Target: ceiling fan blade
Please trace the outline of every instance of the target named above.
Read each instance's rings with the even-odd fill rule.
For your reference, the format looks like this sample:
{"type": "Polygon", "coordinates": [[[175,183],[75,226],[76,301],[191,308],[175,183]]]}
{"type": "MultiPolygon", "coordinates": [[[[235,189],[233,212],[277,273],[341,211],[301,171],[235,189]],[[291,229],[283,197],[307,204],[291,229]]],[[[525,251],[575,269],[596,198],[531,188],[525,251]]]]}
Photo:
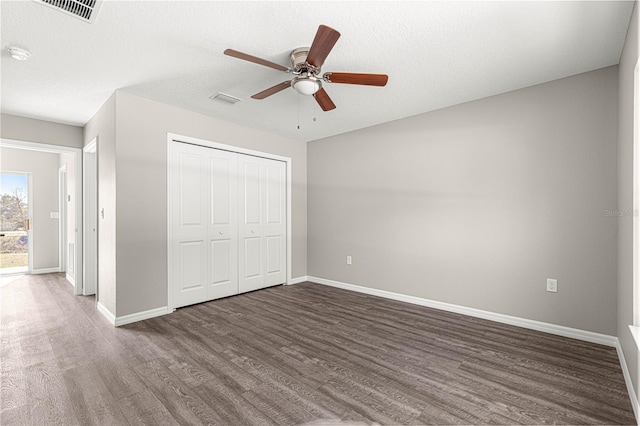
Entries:
{"type": "Polygon", "coordinates": [[[260,58],[241,52],[231,49],[226,49],[223,54],[251,62],[278,70],[287,72],[291,70],[290,69],[282,65],[260,58]]]}
{"type": "Polygon", "coordinates": [[[285,81],[263,91],[258,93],[254,94],[251,98],[260,100],[279,92],[287,88],[291,87],[291,85],[290,81],[285,81]]]}
{"type": "Polygon", "coordinates": [[[323,64],[326,58],[339,38],[341,33],[325,25],[320,25],[310,48],[306,59],[307,63],[315,67],[320,68],[323,64]]]}
{"type": "Polygon", "coordinates": [[[335,72],[328,72],[323,75],[323,79],[332,83],[355,84],[360,85],[383,86],[387,85],[388,76],[384,74],[349,73],[335,72]]]}
{"type": "Polygon", "coordinates": [[[317,102],[319,104],[323,111],[328,111],[332,110],[336,108],[336,106],[323,88],[322,88],[313,95],[317,102]]]}

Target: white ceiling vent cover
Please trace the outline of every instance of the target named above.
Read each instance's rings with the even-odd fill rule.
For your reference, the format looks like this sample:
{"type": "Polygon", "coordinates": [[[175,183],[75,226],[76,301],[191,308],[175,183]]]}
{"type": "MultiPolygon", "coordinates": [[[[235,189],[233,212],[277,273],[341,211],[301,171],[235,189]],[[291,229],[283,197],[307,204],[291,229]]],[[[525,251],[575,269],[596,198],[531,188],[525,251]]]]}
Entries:
{"type": "Polygon", "coordinates": [[[96,19],[98,12],[103,0],[33,0],[36,2],[51,7],[88,23],[93,23],[96,19]]]}
{"type": "Polygon", "coordinates": [[[220,92],[217,93],[217,94],[210,97],[210,99],[221,102],[227,104],[232,105],[238,102],[242,101],[242,99],[220,92]]]}

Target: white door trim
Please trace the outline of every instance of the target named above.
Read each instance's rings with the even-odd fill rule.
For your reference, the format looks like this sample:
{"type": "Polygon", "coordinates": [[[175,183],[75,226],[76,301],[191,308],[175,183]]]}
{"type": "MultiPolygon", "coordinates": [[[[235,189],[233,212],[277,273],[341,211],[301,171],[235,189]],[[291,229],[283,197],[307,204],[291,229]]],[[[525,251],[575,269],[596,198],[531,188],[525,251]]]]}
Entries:
{"type": "Polygon", "coordinates": [[[59,214],[58,227],[58,238],[59,260],[59,272],[66,272],[67,268],[67,234],[67,204],[66,200],[68,191],[67,190],[66,176],[67,170],[67,165],[65,164],[60,166],[58,170],[58,210],[59,214]]]}
{"type": "MultiPolygon", "coordinates": [[[[34,260],[33,256],[34,238],[34,233],[32,229],[32,225],[31,224],[27,232],[28,244],[28,272],[29,274],[33,273],[33,264],[34,260]]],[[[34,215],[33,210],[33,181],[31,172],[26,172],[27,177],[28,193],[28,216],[31,222],[33,222],[34,215]]]]}
{"type": "MultiPolygon", "coordinates": [[[[291,174],[292,168],[292,158],[264,152],[247,149],[239,147],[187,136],[180,135],[172,133],[167,133],[167,156],[169,155],[172,142],[180,142],[249,155],[265,158],[282,161],[286,163],[286,227],[287,231],[286,250],[286,267],[287,269],[286,280],[289,285],[292,279],[292,178],[291,174]]],[[[167,157],[167,225],[167,264],[168,268],[167,285],[167,312],[175,311],[171,288],[171,279],[172,275],[171,262],[172,257],[171,240],[171,225],[172,221],[171,204],[171,187],[169,182],[171,170],[171,163],[169,158],[167,157]]]]}
{"type": "MultiPolygon", "coordinates": [[[[88,228],[93,221],[85,220],[83,222],[83,277],[83,282],[88,282],[87,273],[88,269],[86,263],[88,257],[97,258],[97,240],[99,221],[97,220],[98,210],[97,202],[94,210],[87,211],[88,209],[86,205],[87,195],[87,191],[91,190],[96,192],[96,202],[97,200],[97,149],[98,135],[83,148],[83,172],[82,176],[83,184],[83,217],[86,218],[90,212],[95,214],[95,231],[88,228]],[[96,155],[95,160],[89,160],[95,163],[92,171],[94,176],[87,176],[87,166],[89,163],[88,155],[96,155]],[[95,236],[94,244],[89,244],[87,237],[93,232],[95,236]],[[91,252],[91,256],[87,255],[91,252]]],[[[89,293],[87,286],[83,286],[83,295],[96,294],[96,302],[98,298],[97,266],[96,264],[93,280],[95,283],[95,288],[93,292],[89,293]]]]}
{"type": "MultiPolygon", "coordinates": [[[[31,150],[43,152],[58,153],[70,153],[74,154],[75,174],[78,177],[82,175],[82,149],[48,144],[10,139],[0,138],[0,145],[4,147],[31,150]]],[[[83,251],[82,247],[83,237],[83,231],[82,208],[83,203],[82,196],[82,179],[76,177],[75,181],[76,205],[76,209],[75,213],[77,230],[76,235],[76,256],[75,260],[76,270],[76,277],[75,281],[74,294],[78,295],[82,294],[82,268],[82,257],[83,251]]]]}

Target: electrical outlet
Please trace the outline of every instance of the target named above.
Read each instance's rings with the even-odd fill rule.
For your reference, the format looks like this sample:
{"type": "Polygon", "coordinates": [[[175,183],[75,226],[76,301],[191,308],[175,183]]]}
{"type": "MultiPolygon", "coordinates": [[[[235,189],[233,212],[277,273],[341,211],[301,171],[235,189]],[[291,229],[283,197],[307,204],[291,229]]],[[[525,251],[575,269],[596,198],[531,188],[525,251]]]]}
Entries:
{"type": "Polygon", "coordinates": [[[346,261],[347,265],[351,265],[352,263],[352,258],[351,256],[347,256],[346,259],[346,261]]]}
{"type": "Polygon", "coordinates": [[[557,279],[547,279],[547,284],[546,288],[547,292],[557,292],[558,290],[558,286],[557,279]]]}

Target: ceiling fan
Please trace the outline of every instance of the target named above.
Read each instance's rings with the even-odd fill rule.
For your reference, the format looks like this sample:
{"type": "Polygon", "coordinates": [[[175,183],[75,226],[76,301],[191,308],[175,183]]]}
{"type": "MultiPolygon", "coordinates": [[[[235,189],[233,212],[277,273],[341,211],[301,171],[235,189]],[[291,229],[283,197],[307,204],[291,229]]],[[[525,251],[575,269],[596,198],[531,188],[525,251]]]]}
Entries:
{"type": "Polygon", "coordinates": [[[223,54],[289,73],[294,75],[293,79],[285,81],[251,96],[254,99],[264,99],[287,88],[291,87],[303,95],[313,95],[320,107],[325,111],[336,109],[335,105],[322,86],[323,82],[349,84],[379,86],[385,86],[388,80],[388,76],[384,74],[367,74],[361,73],[327,72],[321,75],[321,67],[340,36],[339,32],[325,25],[320,25],[310,48],[302,47],[294,49],[290,54],[291,68],[267,60],[231,49],[226,49],[223,54]]]}

